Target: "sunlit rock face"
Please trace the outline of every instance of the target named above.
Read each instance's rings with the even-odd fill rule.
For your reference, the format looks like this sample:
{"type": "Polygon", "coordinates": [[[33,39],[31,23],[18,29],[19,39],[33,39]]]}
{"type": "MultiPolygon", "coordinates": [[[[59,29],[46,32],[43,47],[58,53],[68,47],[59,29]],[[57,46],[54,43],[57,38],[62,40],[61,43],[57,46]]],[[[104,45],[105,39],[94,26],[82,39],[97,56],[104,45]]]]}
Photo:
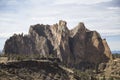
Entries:
{"type": "Polygon", "coordinates": [[[110,49],[106,41],[107,40],[102,39],[100,35],[97,31],[91,31],[86,28],[83,22],[80,22],[76,27],[71,30],[68,29],[66,21],[60,20],[59,23],[58,23],[51,25],[45,25],[41,24],[31,25],[29,31],[28,35],[24,35],[22,34],[16,35],[16,34],[9,38],[5,43],[4,50],[5,54],[38,54],[45,57],[49,57],[51,54],[55,57],[57,57],[65,64],[71,67],[77,66],[75,67],[80,68],[85,63],[91,63],[95,64],[108,61],[110,59],[112,59],[112,57],[110,49]]]}

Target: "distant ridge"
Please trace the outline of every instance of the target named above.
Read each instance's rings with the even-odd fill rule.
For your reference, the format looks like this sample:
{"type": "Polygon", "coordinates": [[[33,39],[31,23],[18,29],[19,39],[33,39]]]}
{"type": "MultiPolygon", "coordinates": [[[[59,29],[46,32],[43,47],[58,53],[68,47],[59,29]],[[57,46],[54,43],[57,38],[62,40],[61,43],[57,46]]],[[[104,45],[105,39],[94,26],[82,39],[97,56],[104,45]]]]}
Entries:
{"type": "Polygon", "coordinates": [[[117,53],[120,54],[120,51],[119,50],[116,50],[112,51],[112,55],[113,54],[117,53]]]}

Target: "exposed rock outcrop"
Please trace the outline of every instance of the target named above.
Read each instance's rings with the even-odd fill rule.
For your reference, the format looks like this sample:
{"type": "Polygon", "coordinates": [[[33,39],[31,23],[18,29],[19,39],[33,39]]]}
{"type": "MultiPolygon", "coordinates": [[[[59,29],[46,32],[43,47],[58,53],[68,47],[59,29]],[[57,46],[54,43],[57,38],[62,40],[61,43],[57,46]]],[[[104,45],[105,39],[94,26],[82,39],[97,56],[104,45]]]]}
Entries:
{"type": "Polygon", "coordinates": [[[108,54],[112,52],[111,51],[106,41],[106,39],[103,39],[102,41],[105,49],[104,50],[104,54],[112,60],[113,59],[112,54],[108,54]]]}
{"type": "Polygon", "coordinates": [[[1,64],[0,62],[0,80],[11,80],[9,79],[14,80],[80,80],[83,78],[81,77],[80,77],[72,73],[72,74],[68,71],[59,66],[58,65],[58,64],[50,62],[38,61],[19,61],[17,62],[10,62],[6,64],[1,64]]]}
{"type": "Polygon", "coordinates": [[[29,33],[28,35],[14,35],[7,40],[4,47],[5,54],[38,54],[45,57],[49,57],[49,55],[54,55],[52,56],[57,57],[65,64],[72,67],[76,66],[77,68],[81,68],[84,64],[85,63],[90,63],[96,64],[107,61],[112,58],[111,52],[109,46],[108,46],[106,41],[102,39],[99,33],[95,31],[92,31],[88,30],[82,22],[77,25],[74,29],[70,30],[67,27],[67,22],[62,20],[60,20],[58,24],[51,25],[47,25],[39,24],[30,26],[29,33]]]}

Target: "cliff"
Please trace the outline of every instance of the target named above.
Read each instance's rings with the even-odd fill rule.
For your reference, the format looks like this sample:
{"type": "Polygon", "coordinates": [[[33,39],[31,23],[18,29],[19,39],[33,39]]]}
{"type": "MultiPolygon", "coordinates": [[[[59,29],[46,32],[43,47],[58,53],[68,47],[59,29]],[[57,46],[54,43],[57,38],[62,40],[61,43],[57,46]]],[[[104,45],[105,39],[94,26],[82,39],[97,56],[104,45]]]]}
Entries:
{"type": "Polygon", "coordinates": [[[70,30],[67,27],[67,22],[62,20],[60,20],[58,24],[48,25],[38,24],[30,26],[29,32],[28,35],[24,35],[22,34],[16,35],[16,34],[9,38],[5,43],[4,50],[6,55],[13,54],[34,54],[38,54],[41,56],[48,57],[51,55],[58,58],[62,61],[62,63],[67,65],[67,66],[79,68],[87,67],[91,67],[93,65],[91,64],[96,64],[104,62],[106,62],[111,59],[112,59],[112,55],[109,47],[106,41],[101,38],[100,34],[96,31],[91,31],[86,28],[84,24],[85,23],[79,23],[74,29],[70,30]],[[86,65],[86,63],[88,64],[90,65],[86,65]]]}

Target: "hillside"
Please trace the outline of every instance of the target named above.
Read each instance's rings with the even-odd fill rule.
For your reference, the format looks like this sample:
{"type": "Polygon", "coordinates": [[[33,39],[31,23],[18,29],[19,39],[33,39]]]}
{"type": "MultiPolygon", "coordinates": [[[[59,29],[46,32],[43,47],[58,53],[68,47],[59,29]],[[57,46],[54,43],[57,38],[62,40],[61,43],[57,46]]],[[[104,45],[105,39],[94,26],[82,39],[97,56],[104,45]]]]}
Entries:
{"type": "Polygon", "coordinates": [[[5,64],[1,64],[0,62],[0,80],[77,80],[81,79],[79,77],[74,75],[75,74],[72,74],[58,66],[58,64],[57,63],[53,63],[49,61],[41,61],[33,60],[35,61],[29,60],[27,61],[17,61],[9,62],[5,64]]]}

